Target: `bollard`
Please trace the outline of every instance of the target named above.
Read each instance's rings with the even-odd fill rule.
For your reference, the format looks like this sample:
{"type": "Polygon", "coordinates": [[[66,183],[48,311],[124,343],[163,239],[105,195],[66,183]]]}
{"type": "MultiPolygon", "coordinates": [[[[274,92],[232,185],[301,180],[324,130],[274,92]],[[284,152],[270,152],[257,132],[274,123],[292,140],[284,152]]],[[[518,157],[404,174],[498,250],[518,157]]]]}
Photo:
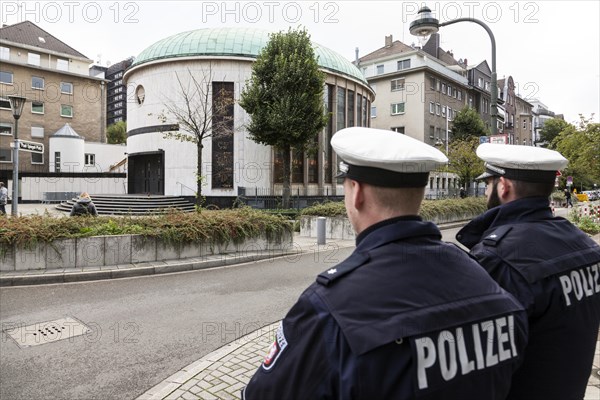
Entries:
{"type": "Polygon", "coordinates": [[[325,245],[326,243],[326,218],[324,217],[318,217],[317,220],[317,245],[325,245]]]}

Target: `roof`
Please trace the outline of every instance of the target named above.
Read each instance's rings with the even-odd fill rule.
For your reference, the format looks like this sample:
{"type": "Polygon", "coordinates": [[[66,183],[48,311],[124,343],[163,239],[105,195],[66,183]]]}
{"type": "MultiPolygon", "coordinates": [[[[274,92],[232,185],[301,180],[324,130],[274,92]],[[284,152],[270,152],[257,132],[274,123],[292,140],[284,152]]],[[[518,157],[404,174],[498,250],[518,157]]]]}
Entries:
{"type": "MultiPolygon", "coordinates": [[[[270,32],[254,28],[208,28],[184,32],[170,36],[153,44],[141,52],[135,60],[132,67],[159,60],[183,57],[206,56],[216,56],[243,57],[256,59],[262,48],[268,44],[270,32]]],[[[354,78],[366,84],[366,80],[362,73],[351,62],[332,50],[313,42],[314,49],[320,66],[324,69],[354,78]]]]}
{"type": "Polygon", "coordinates": [[[67,123],[55,133],[50,137],[63,137],[79,139],[84,139],[67,123]]]}
{"type": "Polygon", "coordinates": [[[387,47],[383,47],[368,54],[360,58],[359,59],[359,64],[362,63],[373,60],[375,60],[402,53],[407,52],[415,51],[416,49],[403,43],[403,42],[397,40],[393,42],[392,41],[392,45],[387,47]]]}
{"type": "Polygon", "coordinates": [[[0,40],[4,40],[16,43],[40,48],[40,49],[88,59],[89,58],[66,44],[28,20],[18,23],[0,28],[0,40]]]}

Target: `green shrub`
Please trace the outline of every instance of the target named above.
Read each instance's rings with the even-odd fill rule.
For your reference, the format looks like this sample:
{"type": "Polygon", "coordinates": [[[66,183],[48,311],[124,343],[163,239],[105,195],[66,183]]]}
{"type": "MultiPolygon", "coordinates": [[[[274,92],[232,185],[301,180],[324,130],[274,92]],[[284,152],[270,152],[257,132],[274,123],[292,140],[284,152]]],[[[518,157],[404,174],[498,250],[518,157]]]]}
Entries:
{"type": "Polygon", "coordinates": [[[278,238],[284,232],[291,233],[292,227],[283,216],[269,214],[249,208],[240,208],[233,210],[204,210],[200,213],[185,213],[178,211],[171,211],[162,215],[135,217],[97,217],[57,218],[49,216],[25,216],[0,219],[0,250],[16,244],[20,246],[29,248],[39,242],[50,242],[62,238],[73,238],[106,235],[136,234],[158,238],[169,243],[204,242],[243,242],[246,238],[256,237],[264,233],[270,239],[278,238]]]}
{"type": "MultiPolygon", "coordinates": [[[[465,215],[477,215],[482,213],[487,210],[486,199],[482,197],[478,198],[469,197],[464,199],[423,200],[420,215],[426,220],[431,220],[441,217],[455,217],[459,218],[465,215]]],[[[346,212],[345,207],[343,202],[327,202],[303,209],[300,215],[313,216],[336,217],[346,217],[346,212]]]]}

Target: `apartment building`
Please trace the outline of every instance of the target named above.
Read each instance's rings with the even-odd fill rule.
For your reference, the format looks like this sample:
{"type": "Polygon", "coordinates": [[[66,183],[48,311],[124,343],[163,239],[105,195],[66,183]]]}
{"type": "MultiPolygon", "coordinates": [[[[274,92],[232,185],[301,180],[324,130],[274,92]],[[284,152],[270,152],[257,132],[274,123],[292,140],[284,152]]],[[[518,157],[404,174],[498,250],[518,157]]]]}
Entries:
{"type": "MultiPolygon", "coordinates": [[[[105,130],[106,122],[106,81],[100,77],[91,76],[89,67],[92,60],[28,20],[21,23],[0,27],[0,178],[6,181],[12,174],[13,164],[11,146],[14,135],[14,121],[7,96],[16,95],[26,97],[27,101],[18,124],[18,139],[44,144],[44,154],[22,152],[19,155],[19,173],[46,173],[54,170],[54,158],[49,153],[49,138],[67,124],[77,131],[86,141],[106,142],[105,130]]],[[[61,172],[68,172],[69,166],[62,166],[61,172]]],[[[82,155],[80,162],[84,165],[86,161],[82,155]]]]}
{"type": "Polygon", "coordinates": [[[533,130],[533,117],[532,113],[533,105],[529,102],[516,94],[515,99],[516,116],[515,117],[515,144],[530,145],[530,146],[534,145],[535,139],[532,134],[533,130]]]}
{"type": "Polygon", "coordinates": [[[447,139],[451,140],[451,123],[454,114],[466,106],[467,91],[469,87],[464,64],[460,64],[448,53],[436,46],[437,58],[425,51],[426,46],[422,49],[410,46],[396,40],[390,35],[385,38],[385,46],[358,59],[357,64],[377,94],[371,106],[371,127],[393,130],[408,135],[431,145],[445,147],[447,139]]]}
{"type": "Polygon", "coordinates": [[[127,89],[123,79],[124,71],[131,66],[135,57],[131,57],[109,66],[106,72],[106,79],[109,80],[107,94],[107,112],[106,125],[109,126],[117,122],[123,121],[127,121],[127,89]]]}

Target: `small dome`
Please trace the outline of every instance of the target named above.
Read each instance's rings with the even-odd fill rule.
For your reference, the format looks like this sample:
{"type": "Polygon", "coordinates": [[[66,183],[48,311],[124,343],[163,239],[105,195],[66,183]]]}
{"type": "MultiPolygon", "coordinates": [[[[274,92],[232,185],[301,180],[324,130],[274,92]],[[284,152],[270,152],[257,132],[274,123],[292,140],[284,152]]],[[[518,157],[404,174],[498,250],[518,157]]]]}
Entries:
{"type": "MultiPolygon", "coordinates": [[[[201,29],[184,32],[168,37],[157,42],[142,51],[136,59],[131,68],[153,61],[174,58],[199,56],[244,57],[255,59],[261,50],[269,41],[269,32],[264,30],[252,28],[213,28],[209,29],[201,29]]],[[[325,47],[313,42],[315,53],[318,58],[319,65],[324,69],[356,79],[366,85],[367,81],[357,67],[339,54],[325,47]]]]}
{"type": "Polygon", "coordinates": [[[67,137],[79,139],[84,139],[68,124],[70,123],[66,123],[65,125],[52,135],[50,136],[53,137],[67,137]]]}

